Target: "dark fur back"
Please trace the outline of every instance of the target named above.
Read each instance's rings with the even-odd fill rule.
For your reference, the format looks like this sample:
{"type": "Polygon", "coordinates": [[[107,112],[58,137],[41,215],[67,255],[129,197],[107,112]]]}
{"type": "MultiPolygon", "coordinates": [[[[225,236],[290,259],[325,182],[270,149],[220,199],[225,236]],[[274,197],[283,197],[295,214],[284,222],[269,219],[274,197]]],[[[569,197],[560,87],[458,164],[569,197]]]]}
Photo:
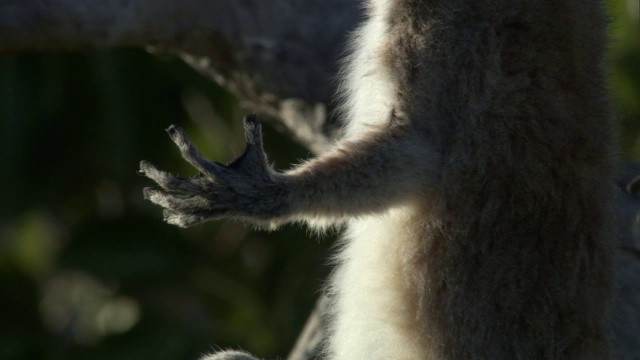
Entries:
{"type": "Polygon", "coordinates": [[[426,264],[422,270],[426,284],[420,284],[425,331],[443,359],[605,359],[609,353],[606,333],[611,271],[611,245],[614,239],[610,216],[613,193],[614,136],[607,96],[603,66],[605,19],[600,1],[563,0],[509,1],[435,1],[395,0],[388,13],[389,40],[383,58],[397,84],[398,103],[392,115],[438,142],[444,160],[441,187],[436,197],[435,218],[427,220],[423,233],[426,264]]]}

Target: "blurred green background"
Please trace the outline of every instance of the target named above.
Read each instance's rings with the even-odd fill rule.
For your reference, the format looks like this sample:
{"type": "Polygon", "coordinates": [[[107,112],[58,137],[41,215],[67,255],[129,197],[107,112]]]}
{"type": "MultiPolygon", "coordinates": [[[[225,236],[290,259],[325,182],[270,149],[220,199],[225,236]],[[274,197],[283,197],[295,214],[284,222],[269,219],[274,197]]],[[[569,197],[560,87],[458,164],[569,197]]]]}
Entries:
{"type": "MultiPolygon", "coordinates": [[[[19,359],[193,359],[218,348],[241,347],[267,358],[286,357],[309,312],[328,272],[326,256],[332,240],[318,241],[299,227],[290,226],[273,233],[257,232],[235,222],[215,222],[184,231],[162,223],[161,210],[142,200],[142,188],[152,183],[135,173],[142,158],[174,172],[189,176],[195,171],[182,161],[163,129],[174,123],[184,127],[207,157],[227,161],[243,151],[241,117],[235,99],[173,57],[151,55],[137,48],[112,51],[82,54],[59,53],[0,55],[0,300],[0,360],[19,359]]],[[[621,124],[621,143],[625,157],[640,159],[640,27],[637,16],[630,16],[625,0],[611,1],[611,84],[621,124]]],[[[280,170],[310,154],[265,125],[265,148],[280,170]]]]}

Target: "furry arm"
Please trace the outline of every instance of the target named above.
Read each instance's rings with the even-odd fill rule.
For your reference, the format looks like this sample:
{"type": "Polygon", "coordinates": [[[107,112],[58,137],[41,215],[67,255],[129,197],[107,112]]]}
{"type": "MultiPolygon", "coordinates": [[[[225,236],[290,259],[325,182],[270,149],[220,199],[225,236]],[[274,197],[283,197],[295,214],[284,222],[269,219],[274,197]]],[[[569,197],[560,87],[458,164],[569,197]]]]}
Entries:
{"type": "Polygon", "coordinates": [[[273,227],[286,222],[304,220],[312,222],[317,219],[331,223],[384,210],[429,190],[415,187],[435,184],[439,176],[440,156],[421,138],[407,126],[389,126],[377,131],[372,131],[356,140],[345,141],[329,153],[309,161],[287,172],[279,173],[269,167],[263,148],[260,123],[254,114],[245,116],[244,123],[247,144],[245,152],[227,166],[205,159],[190,141],[182,129],[172,126],[167,130],[171,138],[180,150],[182,157],[198,170],[199,174],[192,178],[181,178],[158,169],[146,161],[140,163],[140,173],[155,181],[163,189],[145,188],[145,198],[165,209],[164,214],[166,222],[183,227],[191,226],[205,221],[224,218],[235,218],[273,227]],[[416,182],[416,178],[430,180],[416,182]]]}

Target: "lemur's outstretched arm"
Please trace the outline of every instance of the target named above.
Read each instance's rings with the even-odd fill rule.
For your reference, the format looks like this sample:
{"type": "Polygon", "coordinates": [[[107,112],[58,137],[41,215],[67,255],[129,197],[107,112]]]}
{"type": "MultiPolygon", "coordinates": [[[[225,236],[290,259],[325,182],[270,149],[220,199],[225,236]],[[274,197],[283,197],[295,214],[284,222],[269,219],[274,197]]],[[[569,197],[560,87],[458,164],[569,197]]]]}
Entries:
{"type": "Polygon", "coordinates": [[[433,184],[439,173],[439,156],[407,127],[392,125],[378,132],[373,131],[357,140],[344,142],[331,152],[284,173],[278,173],[269,167],[263,148],[260,123],[255,115],[247,115],[244,120],[247,145],[245,152],[227,166],[205,159],[190,141],[182,129],[172,125],[167,131],[180,150],[183,158],[198,170],[199,174],[192,178],[181,178],[160,170],[144,160],[140,166],[140,172],[155,181],[163,190],[145,188],[145,198],[165,208],[165,220],[172,224],[184,227],[215,219],[234,218],[251,221],[260,225],[274,226],[288,221],[321,219],[335,222],[348,218],[380,211],[426,190],[415,188],[425,182],[415,182],[416,178],[431,179],[433,184]]]}

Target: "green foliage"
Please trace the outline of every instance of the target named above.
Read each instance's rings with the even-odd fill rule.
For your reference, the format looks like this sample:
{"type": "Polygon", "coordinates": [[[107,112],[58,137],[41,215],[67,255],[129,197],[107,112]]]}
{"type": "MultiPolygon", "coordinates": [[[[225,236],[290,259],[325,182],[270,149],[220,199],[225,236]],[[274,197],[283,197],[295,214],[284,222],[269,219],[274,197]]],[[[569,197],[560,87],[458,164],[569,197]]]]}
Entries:
{"type": "MultiPolygon", "coordinates": [[[[163,130],[173,122],[185,127],[206,155],[219,161],[230,160],[242,151],[241,117],[231,96],[174,58],[150,55],[140,50],[119,50],[88,54],[31,54],[0,57],[0,309],[0,360],[21,359],[65,360],[82,359],[193,359],[218,347],[242,347],[268,358],[286,355],[307,317],[326,274],[326,250],[332,241],[310,241],[304,230],[291,226],[275,233],[254,232],[240,224],[222,221],[183,231],[162,223],[160,210],[142,200],[142,188],[153,184],[136,174],[139,160],[145,159],[186,176],[195,172],[181,159],[163,130]]],[[[624,1],[612,1],[611,74],[616,107],[621,119],[621,142],[628,157],[640,158],[640,25],[625,14],[624,1]]],[[[265,125],[265,145],[272,160],[282,168],[308,154],[265,125]]]]}
{"type": "MultiPolygon", "coordinates": [[[[174,122],[186,128],[208,156],[221,161],[230,160],[243,150],[242,123],[233,98],[175,58],[152,56],[141,50],[121,50],[90,54],[33,54],[0,57],[0,161],[3,171],[0,186],[0,359],[195,359],[217,347],[244,347],[269,357],[287,353],[307,317],[327,271],[322,257],[329,243],[308,241],[304,230],[291,227],[275,233],[254,232],[240,224],[225,222],[204,225],[191,230],[180,230],[162,222],[161,210],[142,200],[142,187],[154,185],[136,173],[140,159],[147,159],[181,174],[192,175],[195,171],[182,161],[163,129],[174,122]]],[[[281,165],[295,162],[308,154],[266,126],[265,137],[272,160],[281,165]]]]}
{"type": "Polygon", "coordinates": [[[640,159],[640,31],[640,14],[636,4],[635,10],[631,5],[635,0],[609,0],[609,12],[612,16],[610,28],[610,58],[612,90],[614,94],[616,109],[620,119],[621,137],[621,145],[625,155],[631,158],[640,159]]]}

